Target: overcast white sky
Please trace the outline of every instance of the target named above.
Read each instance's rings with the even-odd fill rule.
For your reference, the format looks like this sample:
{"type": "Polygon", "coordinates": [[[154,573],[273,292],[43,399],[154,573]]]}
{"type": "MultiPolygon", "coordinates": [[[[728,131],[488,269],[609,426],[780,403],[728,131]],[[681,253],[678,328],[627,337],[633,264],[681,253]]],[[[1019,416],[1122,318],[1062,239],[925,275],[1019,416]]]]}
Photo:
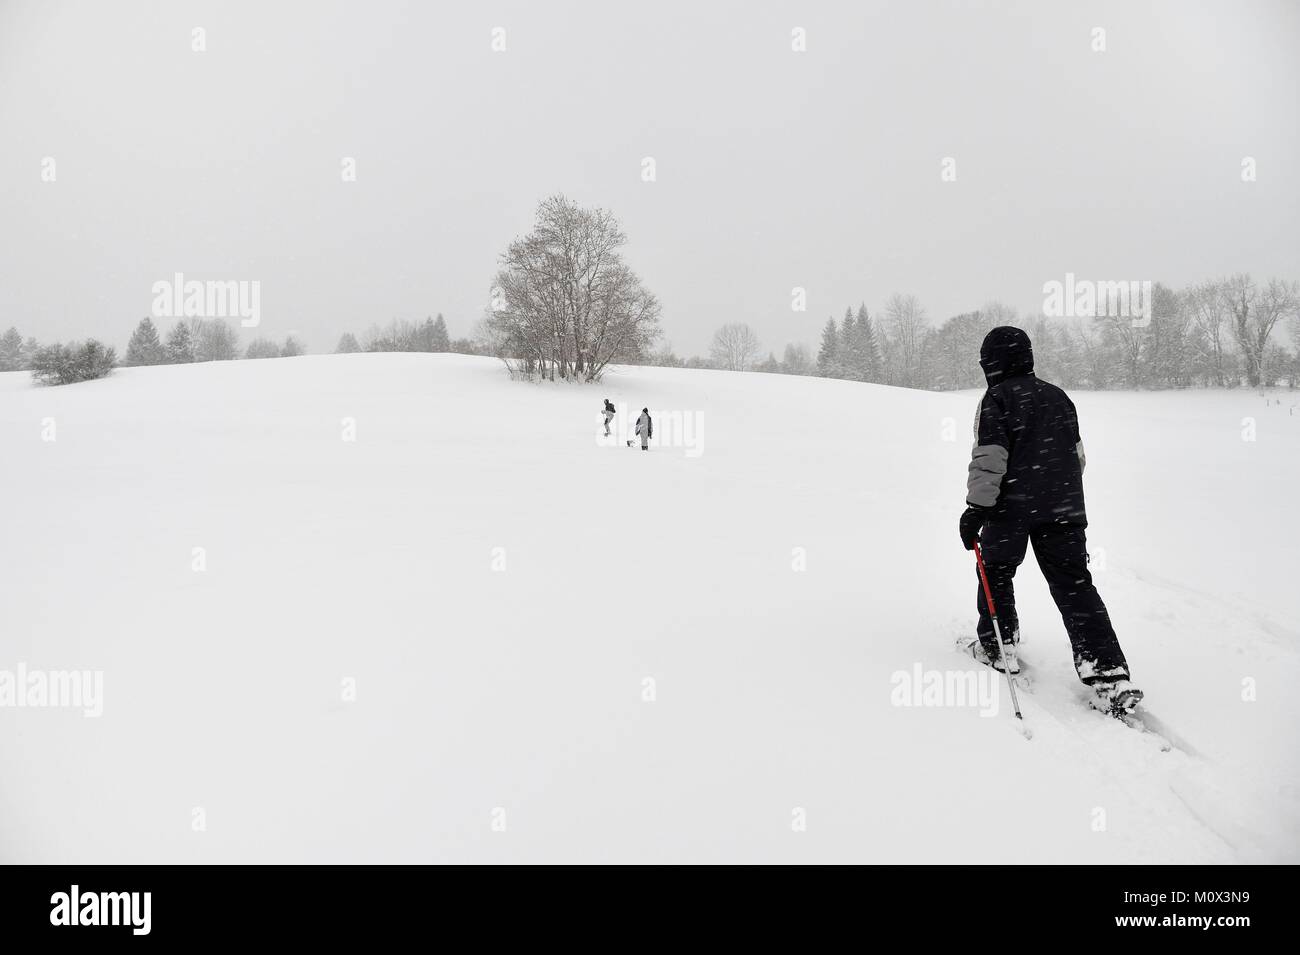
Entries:
{"type": "Polygon", "coordinates": [[[941,3],[937,2],[461,2],[20,2],[0,0],[0,323],[44,340],[97,335],[121,347],[151,304],[151,283],[180,271],[191,278],[260,280],[263,334],[301,333],[312,351],[331,351],[342,331],[443,312],[454,336],[467,334],[486,302],[497,254],[530,224],[537,201],[556,190],[615,211],[631,237],[625,255],[663,302],[665,334],[681,355],[704,351],[717,324],[747,320],[777,354],[788,340],[814,344],[826,317],[862,300],[874,312],[892,291],[914,292],[937,321],[997,297],[1025,311],[1041,308],[1043,282],[1065,276],[1184,283],[1238,270],[1300,279],[1300,2],[941,3]],[[791,311],[792,287],[807,288],[808,311],[791,311]],[[1241,182],[1241,160],[1255,157],[1259,181],[1241,182]],[[356,157],[357,182],[340,180],[343,156],[356,157]],[[792,28],[807,29],[807,52],[791,52],[792,28]],[[940,181],[942,158],[956,158],[957,182],[940,181]],[[640,181],[644,156],[655,157],[657,182],[640,181]],[[491,29],[505,27],[507,51],[491,51],[491,29]],[[192,28],[206,29],[207,52],[191,51],[192,28]],[[1105,27],[1107,52],[1092,52],[1092,28],[1105,27]],[[43,157],[56,159],[57,181],[41,182],[43,157]]]}

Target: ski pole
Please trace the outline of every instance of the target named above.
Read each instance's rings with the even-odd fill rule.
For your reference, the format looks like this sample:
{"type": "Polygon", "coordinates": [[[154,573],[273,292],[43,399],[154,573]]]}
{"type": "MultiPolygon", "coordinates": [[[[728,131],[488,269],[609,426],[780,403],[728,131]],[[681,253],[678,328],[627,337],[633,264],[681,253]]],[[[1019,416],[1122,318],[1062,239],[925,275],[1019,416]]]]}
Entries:
{"type": "Polygon", "coordinates": [[[1010,690],[1012,704],[1017,719],[1023,719],[1018,703],[1014,678],[1012,672],[1014,657],[1014,648],[1007,644],[1003,643],[995,606],[985,568],[979,543],[975,541],[973,547],[976,558],[978,571],[1000,653],[1003,657],[1004,669],[1010,690]],[[1006,657],[1010,647],[1010,658],[1006,657]]]}

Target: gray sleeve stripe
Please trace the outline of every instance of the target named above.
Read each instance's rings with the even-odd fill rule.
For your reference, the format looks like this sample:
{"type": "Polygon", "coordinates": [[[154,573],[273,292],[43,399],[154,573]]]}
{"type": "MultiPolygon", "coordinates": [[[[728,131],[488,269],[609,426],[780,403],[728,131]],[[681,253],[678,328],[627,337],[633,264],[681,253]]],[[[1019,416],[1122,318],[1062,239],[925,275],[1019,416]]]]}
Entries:
{"type": "Polygon", "coordinates": [[[971,462],[969,466],[967,503],[987,507],[996,504],[999,495],[1002,479],[1007,470],[1008,450],[1000,445],[978,445],[973,449],[971,462]]]}
{"type": "Polygon", "coordinates": [[[1083,443],[1080,439],[1076,446],[1076,451],[1080,465],[1081,473],[1086,467],[1086,457],[1083,443]]]}

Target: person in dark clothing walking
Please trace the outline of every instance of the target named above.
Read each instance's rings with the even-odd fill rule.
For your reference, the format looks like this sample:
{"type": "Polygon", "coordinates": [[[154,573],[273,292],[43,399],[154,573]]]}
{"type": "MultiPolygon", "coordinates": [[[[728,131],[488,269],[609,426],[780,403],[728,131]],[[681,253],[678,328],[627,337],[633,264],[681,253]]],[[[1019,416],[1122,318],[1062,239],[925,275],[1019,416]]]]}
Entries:
{"type": "MultiPolygon", "coordinates": [[[[1030,545],[1067,629],[1078,677],[1095,691],[1097,707],[1110,712],[1130,710],[1143,695],[1131,682],[1128,666],[1103,602],[1094,585],[1088,566],[1085,533],[1087,525],[1082,482],[1085,461],[1075,406],[1063,390],[1034,376],[1032,346],[1026,332],[1006,325],[988,332],[979,357],[988,385],[977,412],[974,444],[968,478],[967,507],[960,520],[960,537],[967,551],[979,542],[1004,641],[1019,643],[1019,631],[1012,580],[1030,545]]],[[[978,590],[977,642],[971,645],[977,658],[1002,670],[1002,657],[981,586],[978,590]]]]}
{"type": "Polygon", "coordinates": [[[615,408],[608,399],[604,399],[603,415],[604,419],[605,436],[611,435],[610,427],[610,423],[616,413],[615,408]]]}

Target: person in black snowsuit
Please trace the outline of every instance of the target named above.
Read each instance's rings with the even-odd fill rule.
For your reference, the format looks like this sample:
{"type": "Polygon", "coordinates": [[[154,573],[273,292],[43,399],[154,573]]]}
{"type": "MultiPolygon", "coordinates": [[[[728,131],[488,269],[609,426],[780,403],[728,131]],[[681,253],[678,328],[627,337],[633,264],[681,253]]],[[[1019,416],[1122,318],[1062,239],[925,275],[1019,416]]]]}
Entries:
{"type": "MultiPolygon", "coordinates": [[[[1030,545],[1067,629],[1079,678],[1094,690],[1107,709],[1130,708],[1142,694],[1129,683],[1130,672],[1103,601],[1094,586],[1088,566],[1085,533],[1087,523],[1082,482],[1085,461],[1075,406],[1062,389],[1035,377],[1030,337],[1020,328],[1005,326],[993,329],[984,340],[979,359],[989,385],[979,404],[975,425],[975,441],[968,473],[967,507],[960,520],[960,537],[968,551],[979,541],[1004,641],[1018,643],[1018,621],[1014,600],[1013,577],[1030,545]]],[[[981,585],[977,596],[979,648],[986,662],[1003,662],[981,585]]]]}
{"type": "Polygon", "coordinates": [[[604,399],[603,413],[604,417],[605,436],[611,435],[610,427],[610,423],[615,415],[616,411],[609,399],[604,399]]]}

